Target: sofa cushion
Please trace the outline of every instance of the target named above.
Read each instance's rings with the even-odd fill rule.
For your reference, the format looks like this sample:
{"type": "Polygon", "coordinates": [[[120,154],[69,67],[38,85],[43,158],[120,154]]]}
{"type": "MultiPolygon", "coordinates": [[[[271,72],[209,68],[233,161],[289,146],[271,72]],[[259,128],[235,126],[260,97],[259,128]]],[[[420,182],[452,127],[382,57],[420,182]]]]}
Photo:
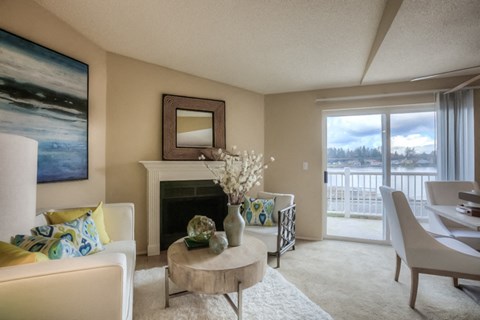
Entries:
{"type": "Polygon", "coordinates": [[[268,252],[277,252],[277,242],[278,226],[269,227],[253,226],[246,226],[244,233],[248,235],[251,235],[265,243],[268,252]]]}
{"type": "Polygon", "coordinates": [[[90,210],[88,213],[78,218],[71,221],[58,224],[39,226],[31,229],[32,234],[49,238],[66,239],[72,242],[77,250],[84,256],[104,250],[104,248],[100,241],[96,226],[91,216],[90,210]]]}
{"type": "Polygon", "coordinates": [[[49,260],[45,254],[38,252],[30,252],[14,245],[6,242],[0,241],[0,267],[12,266],[16,265],[39,262],[42,261],[49,260]]]}
{"type": "Polygon", "coordinates": [[[272,218],[274,206],[274,199],[258,199],[245,197],[244,201],[244,205],[243,216],[247,225],[268,226],[273,226],[274,224],[273,218],[272,218]]]}
{"type": "Polygon", "coordinates": [[[31,252],[40,252],[46,255],[50,259],[59,259],[82,256],[75,247],[71,241],[64,239],[60,239],[48,238],[40,236],[34,236],[16,235],[12,241],[12,245],[13,244],[23,249],[27,250],[31,252]]]}
{"type": "Polygon", "coordinates": [[[97,207],[91,207],[77,208],[59,211],[45,212],[45,215],[50,224],[58,224],[70,221],[78,218],[82,216],[89,211],[92,211],[92,217],[95,223],[102,244],[106,244],[111,241],[106,229],[104,220],[103,203],[101,201],[97,207]]]}

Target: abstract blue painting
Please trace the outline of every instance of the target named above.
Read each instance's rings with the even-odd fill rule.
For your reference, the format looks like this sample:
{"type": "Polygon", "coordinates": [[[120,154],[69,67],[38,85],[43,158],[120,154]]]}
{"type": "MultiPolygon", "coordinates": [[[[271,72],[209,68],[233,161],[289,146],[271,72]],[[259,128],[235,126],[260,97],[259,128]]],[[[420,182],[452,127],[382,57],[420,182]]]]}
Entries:
{"type": "Polygon", "coordinates": [[[28,137],[38,141],[38,173],[37,182],[42,183],[88,179],[88,65],[8,32],[0,28],[0,132],[14,134],[28,137]]]}

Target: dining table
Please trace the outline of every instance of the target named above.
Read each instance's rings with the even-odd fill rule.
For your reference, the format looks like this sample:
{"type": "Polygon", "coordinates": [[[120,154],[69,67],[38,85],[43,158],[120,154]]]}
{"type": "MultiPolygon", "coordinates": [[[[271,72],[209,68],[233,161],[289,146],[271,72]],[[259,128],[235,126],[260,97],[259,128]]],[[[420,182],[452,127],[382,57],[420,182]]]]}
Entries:
{"type": "Polygon", "coordinates": [[[445,218],[472,229],[480,232],[480,217],[471,216],[461,212],[457,211],[457,206],[449,205],[425,205],[426,209],[430,210],[437,215],[441,216],[445,218]]]}
{"type": "MultiPolygon", "coordinates": [[[[445,218],[467,227],[473,230],[480,232],[480,217],[471,216],[461,212],[457,211],[457,206],[449,205],[426,205],[425,208],[432,211],[433,213],[437,215],[445,218]]],[[[461,289],[478,304],[480,304],[480,286],[471,284],[460,284],[459,287],[461,289]]]]}

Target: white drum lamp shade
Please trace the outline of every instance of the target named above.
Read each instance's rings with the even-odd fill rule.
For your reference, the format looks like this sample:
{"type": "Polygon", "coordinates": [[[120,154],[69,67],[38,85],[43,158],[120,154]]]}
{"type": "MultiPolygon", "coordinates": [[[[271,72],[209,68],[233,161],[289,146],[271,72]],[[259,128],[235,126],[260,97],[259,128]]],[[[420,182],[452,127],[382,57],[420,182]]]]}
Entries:
{"type": "Polygon", "coordinates": [[[11,237],[17,234],[30,234],[30,229],[34,226],[36,211],[37,171],[37,162],[38,142],[34,140],[24,137],[10,134],[0,133],[0,241],[10,242],[11,237]]]}

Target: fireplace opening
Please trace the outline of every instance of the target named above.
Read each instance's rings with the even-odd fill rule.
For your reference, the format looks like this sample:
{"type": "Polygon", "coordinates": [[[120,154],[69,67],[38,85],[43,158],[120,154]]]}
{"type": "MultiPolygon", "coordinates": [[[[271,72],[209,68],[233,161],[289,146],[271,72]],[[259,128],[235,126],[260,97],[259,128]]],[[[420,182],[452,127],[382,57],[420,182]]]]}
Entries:
{"type": "Polygon", "coordinates": [[[220,186],[216,185],[212,180],[195,180],[191,181],[160,181],[160,250],[166,250],[168,246],[178,239],[187,235],[187,226],[189,221],[196,215],[203,215],[212,219],[215,223],[217,231],[223,231],[223,221],[227,212],[227,198],[220,186]]]}

